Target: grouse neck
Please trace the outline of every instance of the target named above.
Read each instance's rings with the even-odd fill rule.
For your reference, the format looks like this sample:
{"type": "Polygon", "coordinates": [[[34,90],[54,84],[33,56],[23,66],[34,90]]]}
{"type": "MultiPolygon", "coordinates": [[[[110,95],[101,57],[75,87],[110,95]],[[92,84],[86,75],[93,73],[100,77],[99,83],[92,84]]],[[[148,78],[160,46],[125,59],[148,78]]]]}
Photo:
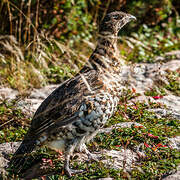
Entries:
{"type": "Polygon", "coordinates": [[[113,34],[108,32],[101,32],[98,36],[98,40],[96,48],[92,54],[89,59],[89,62],[92,67],[97,70],[102,69],[107,69],[111,66],[115,64],[117,59],[115,58],[117,53],[117,34],[113,34]]]}

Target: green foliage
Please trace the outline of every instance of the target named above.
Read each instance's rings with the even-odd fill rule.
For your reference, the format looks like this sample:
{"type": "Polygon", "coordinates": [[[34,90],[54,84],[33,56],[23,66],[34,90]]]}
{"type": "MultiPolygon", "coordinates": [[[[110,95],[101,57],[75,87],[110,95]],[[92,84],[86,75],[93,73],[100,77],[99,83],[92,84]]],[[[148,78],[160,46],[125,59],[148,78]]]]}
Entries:
{"type": "Polygon", "coordinates": [[[162,96],[167,95],[167,94],[163,88],[153,88],[149,90],[144,93],[146,96],[152,96],[150,97],[158,96],[162,96]]]}
{"type": "Polygon", "coordinates": [[[52,20],[50,25],[51,27],[51,23],[54,27],[56,27],[54,31],[52,32],[55,36],[55,37],[65,41],[67,38],[71,40],[69,42],[71,45],[74,41],[78,41],[83,38],[87,40],[91,38],[91,34],[93,30],[93,26],[91,23],[92,17],[91,15],[87,13],[87,4],[85,0],[78,0],[76,1],[68,0],[66,1],[54,2],[54,5],[53,12],[55,16],[52,20]]]}
{"type": "Polygon", "coordinates": [[[8,34],[15,35],[19,42],[28,43],[33,40],[33,42],[36,38],[37,33],[41,33],[42,31],[49,34],[49,33],[59,40],[66,42],[69,40],[69,43],[72,44],[76,41],[78,41],[83,38],[87,40],[92,38],[92,31],[94,30],[94,26],[92,24],[92,15],[89,14],[86,0],[62,0],[56,1],[58,0],[47,1],[49,2],[36,0],[30,1],[26,0],[25,2],[17,0],[18,1],[11,0],[3,1],[0,5],[0,10],[1,14],[5,14],[5,15],[9,21],[4,20],[4,16],[0,15],[0,20],[2,20],[2,25],[0,29],[0,34],[8,34]]]}
{"type": "Polygon", "coordinates": [[[1,118],[0,125],[0,143],[18,141],[22,139],[26,133],[27,129],[30,119],[25,113],[23,113],[21,109],[17,107],[17,103],[16,100],[11,101],[3,100],[0,99],[0,120],[1,118]]]}
{"type": "Polygon", "coordinates": [[[147,96],[150,96],[156,99],[156,97],[162,98],[164,96],[168,94],[167,91],[167,90],[177,96],[180,96],[180,75],[179,70],[175,71],[167,71],[165,76],[167,81],[167,83],[166,84],[162,82],[156,85],[161,87],[156,87],[145,92],[146,97],[147,96]]]}
{"type": "Polygon", "coordinates": [[[164,23],[160,26],[156,26],[155,28],[151,28],[144,24],[139,28],[138,32],[133,32],[130,37],[126,37],[126,36],[122,37],[122,41],[124,45],[121,50],[121,54],[125,56],[128,61],[139,62],[155,62],[156,58],[160,56],[164,57],[165,59],[165,53],[173,50],[178,50],[180,47],[179,38],[180,40],[180,28],[175,28],[175,22],[171,22],[173,23],[164,23]]]}
{"type": "Polygon", "coordinates": [[[11,34],[15,35],[20,42],[28,42],[34,38],[38,31],[40,33],[39,29],[44,29],[44,30],[58,39],[65,41],[69,40],[70,44],[81,39],[88,39],[92,38],[92,33],[96,26],[94,26],[95,22],[97,24],[99,22],[106,12],[117,10],[122,10],[128,12],[137,16],[138,21],[128,27],[128,32],[131,32],[135,30],[143,24],[150,25],[157,25],[161,22],[166,21],[169,16],[176,17],[178,10],[178,3],[173,0],[165,0],[159,1],[155,0],[149,1],[140,0],[134,1],[128,1],[122,0],[121,2],[115,1],[93,0],[89,1],[83,0],[53,0],[48,2],[44,1],[35,0],[31,1],[10,0],[6,1],[3,0],[0,6],[0,11],[3,16],[1,14],[0,18],[2,25],[0,29],[0,34],[11,34]]]}
{"type": "Polygon", "coordinates": [[[172,91],[175,95],[180,96],[180,72],[178,71],[176,72],[170,72],[167,76],[167,78],[169,82],[169,84],[166,84],[165,87],[167,90],[172,91]]]}
{"type": "Polygon", "coordinates": [[[152,0],[150,1],[139,0],[135,1],[128,1],[125,7],[127,11],[137,16],[138,19],[141,24],[144,23],[148,25],[156,25],[160,22],[164,20],[169,16],[171,15],[173,11],[173,7],[172,2],[171,0],[164,0],[160,1],[152,0]]]}
{"type": "Polygon", "coordinates": [[[69,79],[69,77],[71,77],[76,74],[76,71],[73,69],[67,64],[63,64],[60,66],[50,66],[47,71],[46,69],[44,73],[46,74],[46,75],[48,79],[48,82],[51,83],[56,84],[61,83],[65,80],[69,79]]]}
{"type": "Polygon", "coordinates": [[[27,132],[27,128],[21,127],[12,127],[8,128],[3,128],[3,130],[0,130],[0,143],[10,142],[14,142],[22,140],[22,139],[27,132]]]}

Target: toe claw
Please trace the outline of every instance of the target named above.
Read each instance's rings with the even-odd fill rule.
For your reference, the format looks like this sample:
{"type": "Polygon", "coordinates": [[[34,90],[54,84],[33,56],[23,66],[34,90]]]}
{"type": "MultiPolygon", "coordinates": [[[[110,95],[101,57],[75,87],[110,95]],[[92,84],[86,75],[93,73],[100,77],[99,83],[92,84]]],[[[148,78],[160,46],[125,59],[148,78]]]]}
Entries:
{"type": "Polygon", "coordinates": [[[96,161],[99,161],[98,156],[94,155],[96,154],[89,153],[87,154],[89,159],[96,161]]]}
{"type": "Polygon", "coordinates": [[[78,170],[72,169],[68,168],[70,169],[66,169],[67,175],[70,177],[75,174],[81,173],[85,170],[78,170]]]}

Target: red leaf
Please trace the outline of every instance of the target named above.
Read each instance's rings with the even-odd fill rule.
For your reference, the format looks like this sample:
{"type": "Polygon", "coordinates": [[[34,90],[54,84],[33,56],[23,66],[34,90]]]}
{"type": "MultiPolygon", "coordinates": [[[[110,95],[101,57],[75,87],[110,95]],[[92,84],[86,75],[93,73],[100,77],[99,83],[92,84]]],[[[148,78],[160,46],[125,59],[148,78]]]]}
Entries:
{"type": "Polygon", "coordinates": [[[155,147],[153,148],[151,149],[155,151],[157,150],[157,147],[155,147]]]}
{"type": "Polygon", "coordinates": [[[153,96],[154,99],[160,99],[164,97],[160,95],[159,95],[157,96],[153,96]]]}
{"type": "Polygon", "coordinates": [[[134,88],[132,88],[132,92],[135,93],[136,93],[136,89],[134,88]]]}
{"type": "Polygon", "coordinates": [[[121,147],[121,145],[116,145],[116,147],[121,147]]]}
{"type": "Polygon", "coordinates": [[[144,144],[148,149],[150,146],[148,144],[144,142],[144,144]]]}
{"type": "Polygon", "coordinates": [[[53,161],[50,159],[47,160],[47,161],[52,168],[53,165],[53,161]]]}
{"type": "Polygon", "coordinates": [[[42,158],[43,163],[44,162],[47,162],[47,159],[46,158],[42,158]]]}
{"type": "Polygon", "coordinates": [[[156,136],[152,134],[148,133],[148,136],[154,138],[154,139],[158,139],[158,136],[156,136]]]}
{"type": "Polygon", "coordinates": [[[156,147],[167,147],[167,146],[160,143],[156,145],[158,146],[156,147]]]}
{"type": "Polygon", "coordinates": [[[134,126],[134,128],[143,128],[143,126],[134,126]]]}

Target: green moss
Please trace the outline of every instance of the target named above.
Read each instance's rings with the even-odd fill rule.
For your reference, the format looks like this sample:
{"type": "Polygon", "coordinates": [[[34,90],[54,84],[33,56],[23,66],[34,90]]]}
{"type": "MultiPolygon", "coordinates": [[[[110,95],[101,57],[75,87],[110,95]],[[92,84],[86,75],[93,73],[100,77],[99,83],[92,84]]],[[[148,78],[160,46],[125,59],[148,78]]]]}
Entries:
{"type": "Polygon", "coordinates": [[[157,96],[163,96],[167,95],[167,94],[163,88],[159,88],[155,87],[157,88],[153,88],[149,90],[144,93],[146,96],[152,96],[150,97],[157,96]]]}
{"type": "Polygon", "coordinates": [[[0,143],[9,142],[18,141],[22,139],[26,133],[28,125],[29,121],[30,123],[30,118],[24,113],[23,113],[21,109],[17,107],[17,100],[9,101],[0,99],[0,120],[1,118],[0,125],[0,143]]]}
{"type": "Polygon", "coordinates": [[[164,87],[168,90],[172,92],[174,94],[178,96],[180,96],[180,73],[178,69],[176,72],[169,72],[167,76],[166,75],[167,80],[168,78],[169,84],[165,85],[164,87]]]}

